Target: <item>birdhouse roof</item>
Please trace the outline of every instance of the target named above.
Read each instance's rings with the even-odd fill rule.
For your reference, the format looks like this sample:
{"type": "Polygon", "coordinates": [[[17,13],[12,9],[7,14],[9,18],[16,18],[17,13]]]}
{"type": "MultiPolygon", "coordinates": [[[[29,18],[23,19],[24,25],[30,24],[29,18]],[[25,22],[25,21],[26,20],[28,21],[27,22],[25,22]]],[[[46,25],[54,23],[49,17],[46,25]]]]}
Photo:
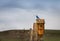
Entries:
{"type": "Polygon", "coordinates": [[[45,23],[44,19],[36,19],[36,23],[45,23]]]}

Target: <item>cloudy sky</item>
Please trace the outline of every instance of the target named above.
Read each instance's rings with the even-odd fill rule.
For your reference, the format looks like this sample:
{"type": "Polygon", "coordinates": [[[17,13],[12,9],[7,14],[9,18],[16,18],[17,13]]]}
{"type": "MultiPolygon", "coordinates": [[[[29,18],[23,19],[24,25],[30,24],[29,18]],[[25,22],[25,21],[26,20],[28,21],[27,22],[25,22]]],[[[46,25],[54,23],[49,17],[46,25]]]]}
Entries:
{"type": "Polygon", "coordinates": [[[35,21],[36,18],[35,17],[37,14],[40,18],[44,18],[45,20],[45,29],[51,29],[60,30],[60,1],[58,0],[0,0],[0,31],[8,30],[15,29],[27,29],[32,28],[33,25],[32,25],[35,21]]]}

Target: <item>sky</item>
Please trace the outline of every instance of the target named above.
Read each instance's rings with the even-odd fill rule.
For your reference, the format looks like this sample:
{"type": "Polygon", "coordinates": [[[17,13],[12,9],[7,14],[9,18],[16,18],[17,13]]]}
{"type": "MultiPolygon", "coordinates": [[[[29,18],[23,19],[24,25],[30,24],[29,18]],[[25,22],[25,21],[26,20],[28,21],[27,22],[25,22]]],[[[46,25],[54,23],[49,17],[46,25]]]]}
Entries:
{"type": "Polygon", "coordinates": [[[17,29],[28,29],[33,28],[33,24],[35,21],[36,17],[35,16],[37,15],[41,18],[45,19],[45,29],[59,30],[60,30],[60,1],[58,0],[0,0],[0,31],[10,30],[17,29]]]}

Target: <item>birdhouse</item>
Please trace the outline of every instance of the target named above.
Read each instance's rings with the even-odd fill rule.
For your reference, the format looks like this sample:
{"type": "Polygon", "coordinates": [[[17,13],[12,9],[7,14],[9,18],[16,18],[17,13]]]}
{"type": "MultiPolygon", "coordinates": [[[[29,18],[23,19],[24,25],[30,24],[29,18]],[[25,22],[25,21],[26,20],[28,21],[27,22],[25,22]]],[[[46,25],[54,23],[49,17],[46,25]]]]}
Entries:
{"type": "Polygon", "coordinates": [[[36,22],[37,34],[40,36],[44,34],[44,25],[45,23],[44,19],[36,19],[36,22]]]}

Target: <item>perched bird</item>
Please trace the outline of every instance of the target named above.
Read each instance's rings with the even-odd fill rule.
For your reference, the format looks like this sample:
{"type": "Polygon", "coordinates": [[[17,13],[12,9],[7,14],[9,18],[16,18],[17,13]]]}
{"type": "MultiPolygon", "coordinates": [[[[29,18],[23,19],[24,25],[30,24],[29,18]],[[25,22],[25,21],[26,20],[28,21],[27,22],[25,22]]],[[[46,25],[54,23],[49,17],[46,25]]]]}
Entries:
{"type": "Polygon", "coordinates": [[[39,18],[36,14],[36,18],[38,19],[39,18]]]}

